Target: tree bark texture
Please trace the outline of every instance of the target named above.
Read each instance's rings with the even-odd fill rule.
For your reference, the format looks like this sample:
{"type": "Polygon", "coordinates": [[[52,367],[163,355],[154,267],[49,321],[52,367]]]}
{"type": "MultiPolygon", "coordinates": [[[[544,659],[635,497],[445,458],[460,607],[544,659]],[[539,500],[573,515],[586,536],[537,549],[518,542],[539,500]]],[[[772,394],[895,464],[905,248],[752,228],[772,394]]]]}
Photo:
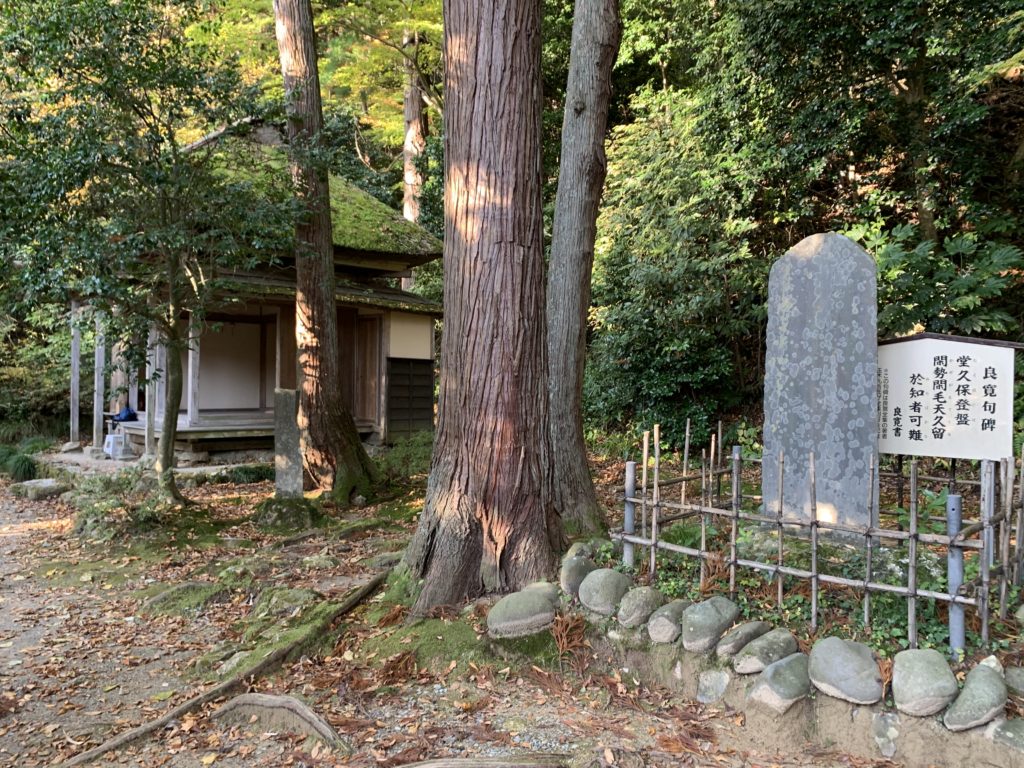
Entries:
{"type": "Polygon", "coordinates": [[[293,186],[305,212],[296,229],[296,346],[300,375],[298,420],[304,467],[317,487],[331,492],[343,502],[356,490],[366,491],[374,476],[374,467],[363,448],[352,417],[344,401],[340,382],[332,232],[331,227],[328,173],[311,160],[308,153],[319,139],[323,121],[312,14],[310,0],[274,0],[276,31],[288,111],[288,126],[293,186]]]}
{"type": "Polygon", "coordinates": [[[611,87],[611,71],[617,55],[621,35],[618,0],[576,0],[563,122],[559,177],[556,196],[547,290],[547,336],[549,367],[549,422],[553,457],[552,498],[570,533],[596,533],[604,527],[603,515],[597,500],[589,470],[582,421],[582,392],[586,345],[587,314],[589,306],[598,209],[606,173],[604,144],[611,87]]]}
{"type": "MultiPolygon", "coordinates": [[[[405,89],[403,105],[404,121],[403,168],[403,217],[410,221],[417,222],[419,218],[420,205],[419,198],[423,180],[422,175],[417,167],[417,161],[426,149],[427,120],[418,72],[414,62],[407,58],[404,62],[405,89]]],[[[409,292],[415,288],[415,280],[413,276],[401,278],[401,288],[409,292]]],[[[406,34],[403,43],[405,47],[418,46],[418,33],[406,34]]]]}
{"type": "MultiPolygon", "coordinates": [[[[183,371],[181,361],[181,351],[187,340],[187,324],[180,311],[179,303],[173,299],[169,302],[167,322],[163,330],[165,347],[167,351],[164,370],[160,374],[165,377],[163,412],[161,428],[154,465],[159,490],[166,497],[182,503],[184,498],[177,486],[173,472],[175,464],[175,447],[178,416],[183,394],[183,371]]],[[[178,268],[172,265],[172,270],[178,268]]]]}
{"type": "MultiPolygon", "coordinates": [[[[419,197],[423,179],[415,163],[425,150],[426,133],[427,129],[423,98],[419,82],[419,75],[413,62],[406,58],[404,62],[405,88],[403,105],[404,121],[403,168],[403,214],[406,219],[415,222],[419,220],[419,197]]],[[[405,46],[418,46],[418,38],[416,33],[410,33],[403,42],[405,46]]]]}
{"type": "Polygon", "coordinates": [[[445,315],[440,378],[439,420],[424,510],[405,559],[415,577],[425,580],[412,613],[421,615],[436,605],[453,604],[486,591],[509,591],[551,573],[562,537],[561,522],[549,501],[542,228],[540,173],[540,0],[499,0],[491,4],[468,0],[445,0],[445,315]]]}

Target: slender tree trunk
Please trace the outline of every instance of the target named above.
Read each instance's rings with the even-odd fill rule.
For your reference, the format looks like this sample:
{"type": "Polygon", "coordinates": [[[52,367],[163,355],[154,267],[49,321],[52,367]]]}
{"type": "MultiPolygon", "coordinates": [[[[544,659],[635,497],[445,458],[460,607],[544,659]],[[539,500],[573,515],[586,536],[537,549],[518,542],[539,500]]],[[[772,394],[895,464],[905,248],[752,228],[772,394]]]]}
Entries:
{"type": "Polygon", "coordinates": [[[485,591],[509,591],[552,572],[556,548],[562,544],[561,521],[550,502],[546,412],[542,222],[540,178],[540,0],[507,0],[483,4],[472,0],[445,0],[445,316],[440,381],[439,420],[424,510],[405,559],[415,578],[425,579],[413,613],[420,616],[435,605],[456,603],[485,591]]]}
{"type": "Polygon", "coordinates": [[[186,501],[177,486],[173,471],[175,463],[175,445],[177,433],[177,425],[183,390],[183,371],[181,361],[181,351],[185,344],[187,333],[187,326],[181,315],[181,311],[177,301],[171,300],[168,309],[168,321],[164,329],[164,342],[167,350],[165,365],[162,374],[165,378],[163,415],[154,466],[159,490],[165,497],[181,502],[186,501]]]}
{"type": "MultiPolygon", "coordinates": [[[[411,60],[405,58],[404,65],[405,87],[403,106],[405,131],[403,149],[403,215],[407,220],[415,222],[419,220],[419,196],[423,181],[422,175],[417,167],[417,162],[425,149],[427,126],[426,115],[417,69],[411,60]]],[[[402,47],[418,46],[418,34],[414,32],[405,34],[402,47]]],[[[403,290],[412,290],[414,286],[414,276],[402,278],[401,285],[403,290]]]]}
{"type": "MultiPolygon", "coordinates": [[[[423,97],[419,83],[419,75],[412,61],[406,59],[404,63],[405,87],[403,107],[405,131],[403,149],[403,215],[407,220],[417,222],[419,217],[419,197],[422,184],[422,175],[417,168],[416,161],[424,153],[427,128],[423,97]]],[[[407,34],[403,43],[405,47],[418,45],[417,33],[407,34]]]]}
{"type": "Polygon", "coordinates": [[[582,391],[586,344],[587,315],[590,302],[597,213],[606,173],[604,144],[611,87],[611,70],[617,55],[621,33],[618,0],[576,0],[563,122],[560,167],[555,207],[547,291],[550,433],[553,455],[553,500],[570,533],[596,533],[605,525],[589,471],[582,422],[582,391]]]}
{"type": "Polygon", "coordinates": [[[323,121],[310,0],[274,0],[276,32],[287,103],[292,178],[297,197],[306,211],[296,229],[296,339],[300,381],[298,424],[305,469],[319,488],[331,491],[340,501],[347,501],[354,491],[366,492],[376,473],[360,441],[340,386],[334,265],[327,170],[317,167],[308,154],[319,139],[323,121]]]}

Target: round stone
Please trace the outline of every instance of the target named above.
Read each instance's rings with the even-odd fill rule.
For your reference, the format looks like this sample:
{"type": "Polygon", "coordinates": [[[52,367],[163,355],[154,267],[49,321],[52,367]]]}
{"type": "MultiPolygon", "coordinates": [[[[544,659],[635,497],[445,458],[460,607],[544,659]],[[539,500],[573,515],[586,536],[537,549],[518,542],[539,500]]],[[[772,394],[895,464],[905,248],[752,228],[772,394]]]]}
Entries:
{"type": "Polygon", "coordinates": [[[763,621],[750,621],[738,625],[726,633],[716,646],[716,655],[720,658],[727,658],[736,654],[751,641],[769,632],[772,628],[770,623],[763,621]]]}
{"type": "Polygon", "coordinates": [[[632,585],[632,580],[624,574],[610,569],[597,569],[589,573],[583,580],[579,587],[579,598],[584,607],[598,614],[605,616],[612,616],[616,611],[623,597],[632,585]]]}
{"type": "Polygon", "coordinates": [[[723,634],[733,623],[739,614],[739,609],[734,603],[725,597],[715,596],[706,601],[692,605],[683,612],[681,619],[681,627],[682,643],[685,650],[697,653],[703,653],[711,650],[721,638],[723,634]]]}
{"type": "Polygon", "coordinates": [[[807,696],[810,691],[810,681],[808,673],[808,656],[802,653],[795,653],[765,667],[756,680],[748,695],[748,700],[759,703],[779,714],[783,714],[798,701],[807,696]]]}
{"type": "Polygon", "coordinates": [[[778,628],[756,638],[741,649],[733,658],[733,669],[740,674],[751,674],[761,672],[769,665],[798,652],[798,645],[793,635],[786,629],[778,628]]]}
{"type": "Polygon", "coordinates": [[[864,644],[829,636],[816,642],[810,653],[808,669],[811,682],[823,693],[852,703],[866,705],[875,703],[882,698],[882,681],[879,668],[870,649],[864,644]]]}
{"type": "Polygon", "coordinates": [[[654,611],[665,603],[665,598],[657,589],[647,586],[633,588],[622,598],[617,615],[618,620],[621,625],[628,628],[638,627],[646,623],[654,611]]]}
{"type": "Polygon", "coordinates": [[[580,586],[587,575],[596,570],[597,566],[588,558],[580,557],[572,557],[564,560],[560,570],[559,582],[562,590],[567,594],[573,597],[577,597],[580,586]]]}
{"type": "Polygon", "coordinates": [[[647,627],[649,636],[653,643],[666,644],[675,642],[681,632],[681,618],[683,611],[692,604],[690,600],[676,599],[657,609],[649,618],[647,627]]]}
{"type": "Polygon", "coordinates": [[[513,638],[527,636],[544,630],[553,624],[556,609],[543,591],[534,589],[522,591],[505,596],[492,607],[487,616],[488,635],[493,638],[513,638]]]}
{"type": "Polygon", "coordinates": [[[917,717],[925,717],[933,715],[944,709],[957,695],[958,687],[956,679],[942,655],[934,649],[907,649],[896,654],[893,666],[892,691],[896,707],[900,712],[917,717]]]}
{"type": "Polygon", "coordinates": [[[537,581],[526,586],[524,590],[536,591],[545,596],[553,606],[557,606],[560,598],[560,591],[558,585],[545,581],[537,581]]]}
{"type": "Polygon", "coordinates": [[[951,731],[960,731],[984,725],[1003,713],[1007,699],[1007,690],[1002,674],[988,665],[980,664],[967,674],[962,691],[943,716],[944,725],[951,731]]]}

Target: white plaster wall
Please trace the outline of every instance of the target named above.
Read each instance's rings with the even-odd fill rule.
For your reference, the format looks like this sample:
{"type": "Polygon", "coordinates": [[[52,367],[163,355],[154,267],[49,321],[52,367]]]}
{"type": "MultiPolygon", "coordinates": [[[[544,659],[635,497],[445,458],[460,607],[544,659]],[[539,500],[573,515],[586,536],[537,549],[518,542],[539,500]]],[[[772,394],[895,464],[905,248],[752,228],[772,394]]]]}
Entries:
{"type": "Polygon", "coordinates": [[[432,345],[433,319],[429,316],[398,312],[392,312],[390,319],[390,335],[388,356],[392,358],[425,359],[432,359],[432,345]]]}
{"type": "Polygon", "coordinates": [[[259,408],[260,382],[260,329],[258,324],[238,323],[221,323],[218,330],[207,329],[200,339],[200,409],[226,409],[259,408]]]}

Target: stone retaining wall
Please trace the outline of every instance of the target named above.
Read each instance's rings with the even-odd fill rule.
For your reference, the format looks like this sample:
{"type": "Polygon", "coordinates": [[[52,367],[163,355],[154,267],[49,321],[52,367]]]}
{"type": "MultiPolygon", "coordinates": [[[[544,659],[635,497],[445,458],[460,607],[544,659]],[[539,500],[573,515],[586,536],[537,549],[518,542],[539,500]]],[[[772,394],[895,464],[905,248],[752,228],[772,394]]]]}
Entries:
{"type": "Polygon", "coordinates": [[[1024,696],[1024,668],[1004,669],[993,656],[971,669],[960,687],[944,657],[935,650],[905,650],[894,656],[891,690],[894,707],[883,701],[883,682],[878,661],[868,645],[835,637],[820,638],[805,655],[790,632],[765,622],[738,622],[739,608],[721,595],[701,602],[670,601],[652,587],[635,587],[629,577],[610,569],[597,569],[590,546],[576,543],[563,558],[559,587],[541,582],[501,599],[488,614],[488,632],[495,638],[519,637],[547,630],[558,611],[582,611],[599,637],[597,644],[636,678],[665,686],[708,705],[727,705],[746,714],[741,739],[761,748],[793,749],[807,742],[868,758],[894,758],[909,766],[1024,765],[1024,720],[1004,717],[1008,689],[1024,696]]]}

